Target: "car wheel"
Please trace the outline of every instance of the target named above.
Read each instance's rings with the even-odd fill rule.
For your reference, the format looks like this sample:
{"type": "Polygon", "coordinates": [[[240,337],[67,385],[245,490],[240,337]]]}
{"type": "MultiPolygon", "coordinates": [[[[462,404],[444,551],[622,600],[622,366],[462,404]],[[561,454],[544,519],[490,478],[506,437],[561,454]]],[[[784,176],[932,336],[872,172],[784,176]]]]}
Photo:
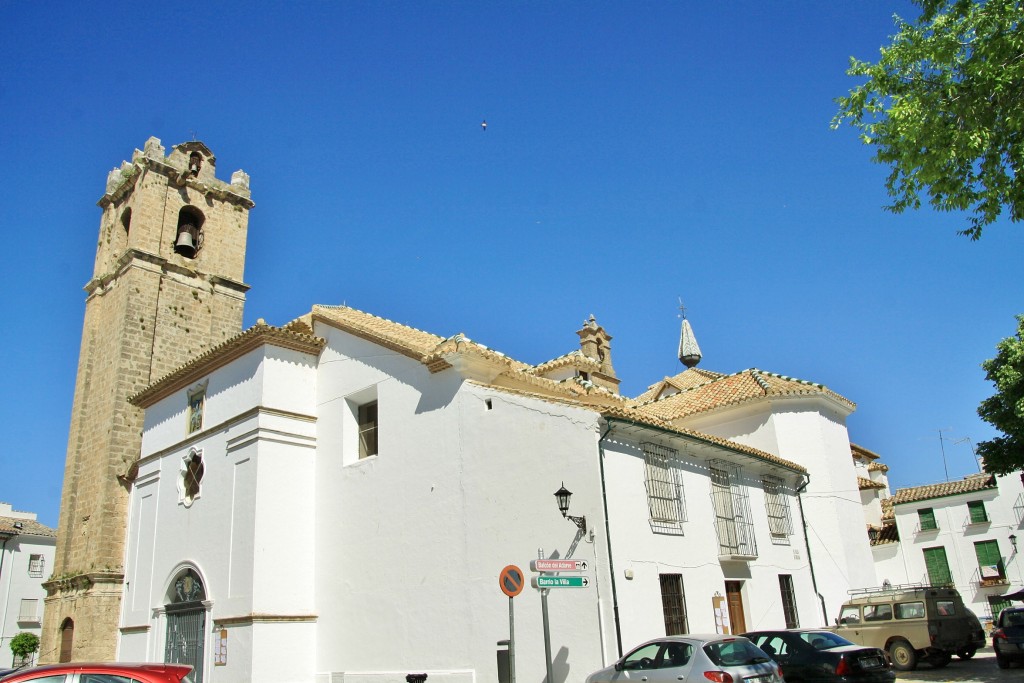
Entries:
{"type": "Polygon", "coordinates": [[[909,642],[901,639],[892,642],[888,649],[889,655],[893,662],[894,668],[900,671],[911,671],[915,669],[917,664],[917,656],[916,652],[909,642]]]}
{"type": "Polygon", "coordinates": [[[976,648],[964,648],[957,652],[958,657],[963,660],[968,660],[974,657],[976,653],[976,648]]]}
{"type": "Polygon", "coordinates": [[[952,659],[952,654],[948,652],[943,651],[928,658],[928,662],[935,668],[942,668],[948,665],[952,659]]]}
{"type": "Polygon", "coordinates": [[[1005,669],[1009,668],[1009,660],[1005,657],[996,654],[996,662],[999,669],[1005,669]]]}

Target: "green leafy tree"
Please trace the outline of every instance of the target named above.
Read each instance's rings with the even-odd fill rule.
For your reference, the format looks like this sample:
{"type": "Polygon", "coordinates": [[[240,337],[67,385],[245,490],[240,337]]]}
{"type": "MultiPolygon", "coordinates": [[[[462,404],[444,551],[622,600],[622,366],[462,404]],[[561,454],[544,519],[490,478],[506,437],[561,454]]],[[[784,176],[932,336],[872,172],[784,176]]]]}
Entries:
{"type": "Polygon", "coordinates": [[[38,651],[40,642],[39,637],[30,632],[20,632],[11,639],[10,644],[11,649],[16,661],[23,661],[31,655],[38,651]]]}
{"type": "Polygon", "coordinates": [[[876,150],[873,160],[892,167],[885,186],[893,203],[886,208],[896,213],[921,207],[922,194],[937,211],[972,211],[967,227],[959,232],[974,240],[1006,209],[1012,222],[1024,219],[1024,9],[1021,0],[913,0],[922,10],[913,24],[895,16],[897,31],[875,64],[852,58],[847,74],[867,80],[837,100],[839,110],[831,123],[834,129],[846,121],[859,130],[862,141],[876,150]]]}
{"type": "Polygon", "coordinates": [[[986,378],[995,384],[998,393],[979,404],[978,412],[980,417],[994,426],[1005,435],[977,444],[978,455],[983,458],[985,471],[995,474],[1008,474],[1017,470],[1024,470],[1024,315],[1017,315],[1018,324],[1016,336],[1003,339],[997,346],[997,355],[981,364],[986,373],[986,378]]]}

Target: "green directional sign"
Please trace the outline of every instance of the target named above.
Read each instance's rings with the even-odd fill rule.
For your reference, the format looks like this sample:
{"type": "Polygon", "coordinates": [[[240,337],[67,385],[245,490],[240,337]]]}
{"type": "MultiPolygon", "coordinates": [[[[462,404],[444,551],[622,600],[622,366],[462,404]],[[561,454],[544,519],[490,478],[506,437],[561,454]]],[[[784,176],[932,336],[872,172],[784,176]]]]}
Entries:
{"type": "Polygon", "coordinates": [[[579,588],[588,587],[590,582],[590,578],[583,576],[550,576],[542,575],[531,578],[532,587],[539,589],[554,588],[579,588]]]}

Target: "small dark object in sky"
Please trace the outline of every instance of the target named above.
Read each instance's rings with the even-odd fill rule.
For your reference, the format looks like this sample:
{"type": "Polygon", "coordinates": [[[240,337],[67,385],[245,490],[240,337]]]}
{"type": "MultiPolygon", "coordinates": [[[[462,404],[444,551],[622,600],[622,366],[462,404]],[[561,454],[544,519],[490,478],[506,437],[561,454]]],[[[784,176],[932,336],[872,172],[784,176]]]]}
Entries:
{"type": "Polygon", "coordinates": [[[481,127],[483,131],[486,131],[487,127],[487,123],[486,120],[483,120],[481,124],[481,127]]]}

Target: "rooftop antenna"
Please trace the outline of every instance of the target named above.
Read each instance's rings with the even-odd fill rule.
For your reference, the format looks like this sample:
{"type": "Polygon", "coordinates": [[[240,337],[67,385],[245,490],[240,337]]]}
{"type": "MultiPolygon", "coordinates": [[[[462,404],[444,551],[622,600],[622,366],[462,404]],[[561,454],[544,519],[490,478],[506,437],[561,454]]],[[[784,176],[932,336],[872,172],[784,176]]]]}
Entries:
{"type": "Polygon", "coordinates": [[[958,445],[967,442],[970,447],[975,461],[978,468],[980,474],[983,470],[980,458],[978,458],[977,452],[973,443],[970,437],[965,436],[952,442],[954,445],[958,445]]]}
{"type": "Polygon", "coordinates": [[[948,483],[950,479],[949,478],[948,470],[945,452],[944,447],[944,439],[942,433],[944,431],[948,431],[952,428],[947,428],[945,429],[937,429],[938,433],[940,442],[940,447],[942,454],[945,476],[945,481],[948,483]]]}

